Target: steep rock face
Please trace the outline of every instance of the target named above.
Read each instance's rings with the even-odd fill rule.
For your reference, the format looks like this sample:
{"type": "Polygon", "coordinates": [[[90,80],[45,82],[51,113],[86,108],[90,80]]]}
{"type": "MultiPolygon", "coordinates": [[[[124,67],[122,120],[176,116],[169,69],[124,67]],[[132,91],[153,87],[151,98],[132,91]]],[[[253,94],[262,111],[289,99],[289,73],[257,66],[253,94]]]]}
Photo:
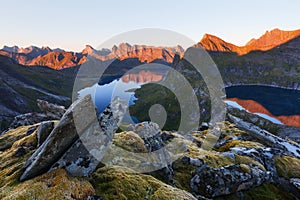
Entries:
{"type": "Polygon", "coordinates": [[[62,69],[76,66],[80,63],[81,59],[81,57],[74,54],[75,53],[70,52],[66,52],[62,51],[63,52],[50,52],[44,55],[41,55],[33,59],[28,63],[25,64],[31,66],[37,65],[41,66],[45,66],[58,70],[62,69]]]}
{"type": "Polygon", "coordinates": [[[198,44],[199,45],[201,45],[204,49],[209,51],[230,52],[235,52],[239,51],[239,47],[233,44],[226,42],[223,40],[213,35],[207,34],[206,33],[198,44]]]}
{"type": "Polygon", "coordinates": [[[219,38],[215,36],[207,34],[205,34],[201,41],[197,44],[202,46],[205,50],[216,52],[233,52],[238,54],[239,55],[243,55],[255,50],[266,51],[285,43],[299,36],[300,36],[300,30],[290,31],[285,31],[277,29],[273,29],[275,30],[268,31],[258,39],[253,39],[248,42],[245,46],[237,46],[233,44],[226,42],[219,38]]]}
{"type": "Polygon", "coordinates": [[[263,51],[271,49],[284,43],[299,36],[300,34],[300,30],[290,31],[284,31],[279,29],[275,29],[270,31],[266,31],[266,33],[259,38],[250,40],[246,45],[248,51],[259,50],[263,50],[263,51]]]}
{"type": "Polygon", "coordinates": [[[170,63],[173,61],[174,56],[176,53],[181,55],[184,51],[182,47],[178,46],[171,48],[173,47],[155,47],[143,45],[134,45],[132,46],[127,43],[122,43],[118,46],[119,47],[115,46],[112,48],[112,53],[121,60],[123,60],[127,58],[137,58],[142,62],[147,62],[147,63],[151,62],[155,60],[163,60],[170,63]]]}

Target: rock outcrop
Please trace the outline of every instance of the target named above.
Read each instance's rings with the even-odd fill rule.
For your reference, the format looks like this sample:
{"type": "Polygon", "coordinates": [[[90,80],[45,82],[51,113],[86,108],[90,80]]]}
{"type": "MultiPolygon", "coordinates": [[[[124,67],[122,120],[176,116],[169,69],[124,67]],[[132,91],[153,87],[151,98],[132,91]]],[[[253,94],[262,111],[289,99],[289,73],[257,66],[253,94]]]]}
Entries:
{"type": "Polygon", "coordinates": [[[191,187],[194,192],[200,194],[205,194],[206,197],[213,197],[226,195],[259,186],[264,182],[266,177],[266,173],[261,169],[256,166],[241,164],[243,165],[239,165],[227,166],[216,169],[211,168],[204,165],[194,171],[195,175],[191,180],[191,187]]]}
{"type": "Polygon", "coordinates": [[[74,102],[70,107],[65,113],[60,121],[51,132],[44,143],[38,148],[35,152],[27,161],[24,166],[25,171],[19,180],[26,180],[36,176],[45,172],[50,168],[52,164],[60,158],[64,153],[79,137],[76,127],[74,123],[74,114],[80,115],[83,123],[89,124],[89,115],[94,112],[90,111],[95,108],[90,95],[85,97],[74,102]],[[89,113],[80,112],[80,110],[84,110],[85,107],[85,111],[89,113]]]}
{"type": "Polygon", "coordinates": [[[229,119],[235,123],[225,122],[220,122],[218,126],[221,130],[220,138],[216,141],[210,129],[192,132],[188,139],[178,133],[169,131],[161,131],[156,123],[144,122],[133,125],[122,124],[123,132],[115,133],[127,108],[119,99],[114,99],[98,118],[91,96],[89,95],[73,103],[58,122],[54,121],[48,121],[28,126],[23,126],[10,130],[0,137],[0,188],[0,197],[4,199],[15,198],[27,198],[31,195],[42,198],[110,199],[134,198],[141,199],[197,199],[246,197],[260,199],[267,193],[271,196],[278,199],[294,199],[299,196],[300,160],[297,156],[297,143],[277,137],[255,126],[229,114],[229,119]],[[142,162],[154,152],[158,152],[166,146],[168,151],[163,151],[158,154],[159,161],[142,162]],[[152,167],[159,166],[146,174],[137,172],[134,167],[152,167]],[[202,146],[205,141],[212,144],[214,150],[205,150],[202,146]],[[174,162],[166,164],[170,156],[176,156],[174,162]]]}
{"type": "Polygon", "coordinates": [[[120,102],[118,98],[114,99],[110,104],[97,119],[96,114],[96,110],[90,95],[88,95],[76,101],[75,101],[65,113],[45,141],[26,162],[24,166],[25,170],[20,179],[22,181],[29,179],[49,170],[52,171],[58,168],[65,168],[72,176],[86,176],[91,174],[95,170],[106,150],[112,139],[114,133],[117,129],[122,117],[126,111],[126,106],[120,102]],[[96,155],[91,152],[97,152],[97,155],[96,155]]]}
{"type": "Polygon", "coordinates": [[[49,120],[58,120],[62,117],[66,110],[63,105],[61,106],[47,102],[47,101],[37,99],[37,104],[41,111],[41,113],[37,113],[37,112],[22,114],[15,117],[14,120],[9,127],[11,129],[16,128],[20,126],[24,126],[31,125],[41,122],[49,120]]]}
{"type": "Polygon", "coordinates": [[[78,132],[80,137],[64,154],[58,161],[54,163],[50,169],[50,171],[59,168],[63,168],[67,170],[71,175],[76,176],[87,176],[91,174],[96,168],[105,154],[108,148],[112,141],[113,136],[115,132],[118,128],[122,119],[122,118],[126,111],[127,107],[125,103],[116,98],[111,103],[102,113],[97,119],[90,122],[88,126],[82,132],[78,132]]]}
{"type": "Polygon", "coordinates": [[[265,143],[283,150],[287,153],[294,156],[298,158],[300,158],[300,146],[299,144],[290,142],[272,134],[250,123],[243,121],[243,120],[229,114],[229,118],[240,128],[252,134],[252,136],[257,138],[264,142],[265,143]]]}

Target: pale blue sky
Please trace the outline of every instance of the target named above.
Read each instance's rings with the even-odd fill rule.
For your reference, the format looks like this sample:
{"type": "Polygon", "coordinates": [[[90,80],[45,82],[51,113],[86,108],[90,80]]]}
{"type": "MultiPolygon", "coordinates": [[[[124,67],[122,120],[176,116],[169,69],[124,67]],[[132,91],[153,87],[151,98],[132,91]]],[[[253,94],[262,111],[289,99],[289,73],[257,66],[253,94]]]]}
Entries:
{"type": "Polygon", "coordinates": [[[31,45],[57,47],[69,50],[79,51],[84,48],[85,44],[89,44],[96,47],[104,41],[117,34],[128,31],[141,28],[160,28],[167,29],[178,32],[187,36],[195,41],[199,41],[205,32],[216,35],[227,41],[240,45],[244,44],[252,38],[260,36],[267,30],[278,28],[286,30],[300,29],[300,0],[228,0],[155,0],[144,1],[140,0],[106,0],[108,1],[100,0],[96,1],[88,0],[84,1],[58,0],[29,0],[25,1],[9,0],[5,1],[1,0],[0,14],[1,14],[0,22],[1,26],[0,39],[0,46],[7,45],[16,45],[24,47],[31,45]]]}

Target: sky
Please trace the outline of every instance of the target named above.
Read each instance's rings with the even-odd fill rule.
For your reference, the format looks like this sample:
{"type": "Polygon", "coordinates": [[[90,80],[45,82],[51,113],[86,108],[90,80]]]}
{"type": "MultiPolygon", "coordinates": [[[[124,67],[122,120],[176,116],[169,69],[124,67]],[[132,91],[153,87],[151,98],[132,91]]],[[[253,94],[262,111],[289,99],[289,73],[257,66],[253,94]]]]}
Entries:
{"type": "Polygon", "coordinates": [[[279,28],[285,30],[293,30],[300,29],[300,0],[294,0],[192,0],[151,0],[147,1],[137,0],[87,0],[83,1],[59,0],[29,0],[25,1],[9,0],[0,0],[1,5],[0,10],[1,15],[0,20],[1,29],[0,34],[0,46],[10,46],[17,45],[21,47],[26,47],[31,45],[40,46],[48,46],[52,48],[61,48],[67,50],[80,51],[88,44],[96,47],[113,36],[132,30],[144,28],[153,28],[166,29],[177,32],[186,36],[197,42],[200,40],[205,33],[213,34],[229,42],[239,45],[243,45],[253,38],[257,38],[268,30],[279,28]]]}

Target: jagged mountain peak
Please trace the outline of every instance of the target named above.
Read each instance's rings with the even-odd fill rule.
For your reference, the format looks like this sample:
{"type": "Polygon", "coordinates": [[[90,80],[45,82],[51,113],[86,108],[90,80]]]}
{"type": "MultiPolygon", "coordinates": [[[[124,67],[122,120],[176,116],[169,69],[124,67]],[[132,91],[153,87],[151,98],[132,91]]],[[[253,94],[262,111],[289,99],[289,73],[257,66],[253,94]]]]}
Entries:
{"type": "Polygon", "coordinates": [[[281,30],[277,28],[274,29],[270,31],[266,31],[264,35],[263,35],[257,39],[254,38],[249,41],[245,46],[237,46],[233,44],[227,42],[216,36],[209,34],[205,34],[199,43],[203,48],[209,51],[222,52],[234,52],[240,55],[243,55],[248,53],[252,51],[259,50],[264,51],[269,50],[275,47],[283,44],[299,36],[300,36],[300,30],[288,31],[281,30]]]}
{"type": "Polygon", "coordinates": [[[229,52],[235,52],[238,47],[230,43],[226,42],[220,38],[216,36],[209,34],[204,34],[204,35],[200,42],[197,44],[195,45],[197,46],[201,45],[201,47],[207,50],[212,51],[229,52]]]}
{"type": "Polygon", "coordinates": [[[248,46],[253,46],[253,47],[258,49],[267,50],[274,47],[289,41],[290,40],[296,37],[300,36],[300,28],[299,30],[289,31],[281,30],[277,28],[270,31],[266,31],[264,35],[263,35],[257,39],[252,39],[245,45],[248,46]]]}
{"type": "Polygon", "coordinates": [[[94,53],[95,49],[90,45],[86,45],[84,49],[83,49],[81,53],[84,54],[88,54],[89,55],[93,53],[94,53]]]}
{"type": "Polygon", "coordinates": [[[17,53],[19,49],[18,45],[17,47],[16,45],[11,47],[4,45],[2,49],[0,49],[7,52],[16,53],[17,53]]]}

